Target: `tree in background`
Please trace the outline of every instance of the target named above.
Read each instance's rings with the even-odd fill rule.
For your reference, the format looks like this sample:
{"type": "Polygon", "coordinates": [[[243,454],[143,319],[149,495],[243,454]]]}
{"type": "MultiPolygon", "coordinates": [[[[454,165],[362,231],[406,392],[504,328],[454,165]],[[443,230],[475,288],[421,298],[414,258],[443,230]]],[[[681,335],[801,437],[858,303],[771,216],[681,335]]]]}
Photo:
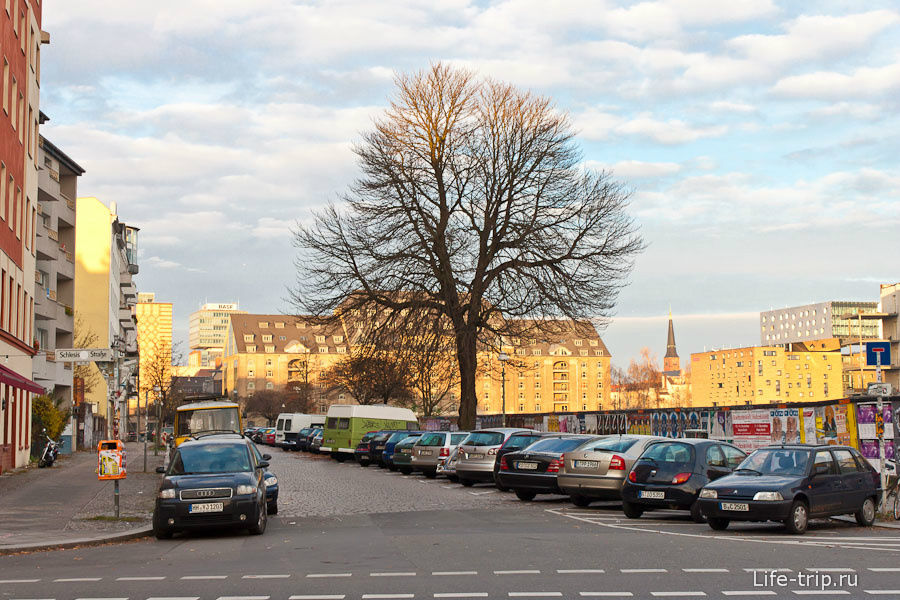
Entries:
{"type": "Polygon", "coordinates": [[[640,358],[636,361],[632,359],[627,370],[627,387],[629,392],[630,408],[650,408],[652,403],[659,407],[660,398],[661,372],[655,355],[647,347],[643,347],[640,352],[640,358]]]}
{"type": "MultiPolygon", "coordinates": [[[[94,363],[84,363],[76,362],[73,368],[73,377],[81,379],[83,382],[85,396],[92,393],[97,386],[103,381],[101,373],[94,363]]],[[[99,336],[84,323],[83,319],[76,313],[74,320],[73,348],[96,348],[100,347],[99,340],[99,336]]]]}
{"type": "Polygon", "coordinates": [[[285,412],[310,412],[311,406],[290,390],[285,389],[275,390],[259,390],[252,395],[241,399],[244,415],[256,414],[264,417],[269,425],[274,424],[279,414],[285,412]]]}
{"type": "Polygon", "coordinates": [[[143,407],[150,414],[159,407],[162,423],[173,423],[175,410],[184,400],[181,395],[173,392],[172,365],[182,359],[176,347],[163,343],[144,342],[144,344],[151,344],[150,348],[141,348],[141,354],[149,358],[140,364],[139,381],[139,398],[138,405],[143,407]]]}
{"type": "Polygon", "coordinates": [[[347,356],[325,370],[320,377],[321,382],[330,391],[345,392],[351,395],[356,402],[363,405],[394,402],[400,404],[408,402],[409,396],[410,377],[402,356],[398,356],[388,348],[366,344],[362,344],[353,348],[347,356]]]}
{"type": "Polygon", "coordinates": [[[627,210],[629,193],[607,173],[586,169],[570,120],[547,99],[495,80],[477,79],[471,72],[438,63],[420,72],[396,76],[396,90],[389,109],[355,149],[362,174],[339,206],[333,203],[316,215],[313,225],[298,225],[294,241],[300,253],[296,261],[298,276],[292,300],[299,309],[319,315],[374,305],[400,318],[423,310],[446,318],[452,330],[460,385],[459,426],[465,430],[475,427],[477,358],[483,331],[502,336],[508,323],[517,318],[535,319],[533,328],[545,320],[561,319],[575,321],[609,316],[643,243],[627,210]]]}

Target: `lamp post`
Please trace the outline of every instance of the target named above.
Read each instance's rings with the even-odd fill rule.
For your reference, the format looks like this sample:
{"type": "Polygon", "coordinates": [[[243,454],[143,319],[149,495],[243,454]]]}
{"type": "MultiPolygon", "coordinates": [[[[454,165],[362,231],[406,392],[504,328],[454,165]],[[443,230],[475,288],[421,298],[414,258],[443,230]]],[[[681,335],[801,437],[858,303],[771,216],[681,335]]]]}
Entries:
{"type": "Polygon", "coordinates": [[[502,351],[497,355],[502,367],[501,372],[501,387],[502,409],[502,426],[506,428],[505,387],[505,366],[509,359],[509,355],[502,351]]]}

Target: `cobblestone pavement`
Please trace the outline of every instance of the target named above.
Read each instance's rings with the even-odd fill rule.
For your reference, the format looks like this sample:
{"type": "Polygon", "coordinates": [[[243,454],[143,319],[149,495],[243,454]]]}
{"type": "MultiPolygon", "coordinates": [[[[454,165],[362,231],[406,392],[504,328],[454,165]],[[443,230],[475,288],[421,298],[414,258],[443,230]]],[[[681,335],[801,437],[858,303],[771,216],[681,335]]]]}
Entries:
{"type": "Polygon", "coordinates": [[[260,452],[272,454],[270,470],[279,478],[279,517],[322,517],[357,514],[504,507],[523,504],[512,493],[501,493],[492,485],[480,484],[467,488],[442,478],[430,480],[419,474],[406,476],[373,466],[364,469],[352,461],[338,463],[328,457],[300,452],[285,452],[279,449],[260,446],[260,452]]]}

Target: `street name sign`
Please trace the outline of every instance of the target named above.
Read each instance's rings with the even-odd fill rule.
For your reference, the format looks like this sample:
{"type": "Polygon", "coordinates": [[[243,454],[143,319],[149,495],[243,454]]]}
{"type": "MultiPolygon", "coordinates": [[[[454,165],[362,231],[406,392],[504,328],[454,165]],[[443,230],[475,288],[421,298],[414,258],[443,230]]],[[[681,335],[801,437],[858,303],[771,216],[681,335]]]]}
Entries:
{"type": "Polygon", "coordinates": [[[93,349],[59,349],[55,350],[55,357],[57,361],[70,362],[111,362],[113,359],[113,353],[112,349],[106,348],[95,348],[93,349]]]}

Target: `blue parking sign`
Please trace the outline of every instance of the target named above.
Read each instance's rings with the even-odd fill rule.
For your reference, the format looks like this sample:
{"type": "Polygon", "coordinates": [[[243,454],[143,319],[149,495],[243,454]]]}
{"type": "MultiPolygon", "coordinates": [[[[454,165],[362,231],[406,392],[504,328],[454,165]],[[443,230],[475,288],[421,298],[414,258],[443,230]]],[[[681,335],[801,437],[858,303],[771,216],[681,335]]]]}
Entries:
{"type": "Polygon", "coordinates": [[[891,364],[890,342],[886,341],[879,341],[877,342],[866,342],[866,356],[867,366],[877,366],[879,362],[878,356],[880,355],[880,365],[885,367],[891,364]]]}

